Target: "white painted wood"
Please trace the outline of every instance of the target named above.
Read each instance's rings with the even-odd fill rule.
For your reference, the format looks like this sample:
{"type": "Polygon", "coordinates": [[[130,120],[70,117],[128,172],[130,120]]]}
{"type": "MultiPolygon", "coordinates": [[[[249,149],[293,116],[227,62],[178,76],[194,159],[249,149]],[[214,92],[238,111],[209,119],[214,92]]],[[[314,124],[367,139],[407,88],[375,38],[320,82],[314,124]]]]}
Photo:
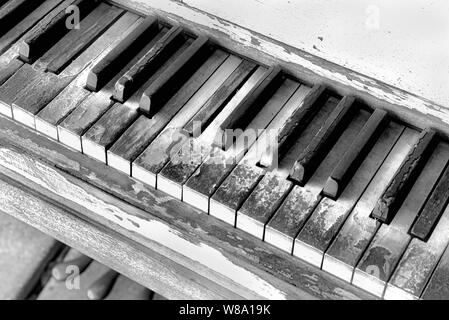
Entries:
{"type": "Polygon", "coordinates": [[[330,3],[326,1],[250,0],[243,3],[236,0],[226,1],[188,0],[184,1],[168,0],[113,0],[118,3],[142,12],[155,12],[167,16],[171,19],[180,19],[183,23],[196,25],[200,29],[225,39],[220,41],[253,53],[257,50],[266,53],[265,60],[277,59],[289,66],[297,66],[296,70],[304,70],[304,74],[309,80],[318,77],[337,86],[347,94],[349,87],[371,102],[380,101],[385,104],[399,106],[394,111],[422,128],[416,119],[416,114],[424,115],[427,123],[433,123],[444,130],[445,124],[449,123],[449,111],[441,105],[449,105],[449,92],[443,88],[449,77],[449,59],[447,38],[449,32],[447,16],[449,5],[442,0],[429,3],[418,0],[412,4],[404,0],[392,3],[383,0],[350,2],[334,1],[330,3]],[[367,18],[377,7],[381,9],[381,24],[378,30],[366,29],[367,18]]]}

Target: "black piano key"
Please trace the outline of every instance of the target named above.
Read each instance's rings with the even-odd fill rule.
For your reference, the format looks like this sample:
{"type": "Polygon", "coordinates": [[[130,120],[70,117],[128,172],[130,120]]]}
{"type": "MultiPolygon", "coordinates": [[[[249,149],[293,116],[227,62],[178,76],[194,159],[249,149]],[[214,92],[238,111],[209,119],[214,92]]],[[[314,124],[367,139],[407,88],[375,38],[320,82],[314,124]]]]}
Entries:
{"type": "Polygon", "coordinates": [[[195,116],[184,126],[184,130],[193,136],[194,132],[194,128],[201,129],[202,132],[210,121],[221,109],[228,100],[229,100],[248,78],[258,65],[250,61],[246,60],[241,63],[241,64],[226,80],[195,116]]]}
{"type": "MultiPolygon", "coordinates": [[[[291,144],[296,140],[298,136],[309,123],[318,111],[320,106],[317,106],[323,98],[327,98],[325,92],[325,87],[320,85],[315,85],[311,90],[303,101],[301,108],[297,108],[294,114],[287,121],[278,135],[278,157],[281,158],[285,155],[290,148],[291,144]]],[[[260,160],[260,166],[269,168],[272,164],[272,158],[270,157],[262,156],[260,160]]]]}
{"type": "Polygon", "coordinates": [[[367,153],[368,153],[387,121],[386,120],[388,115],[384,110],[376,109],[367,122],[355,141],[336,167],[331,174],[323,190],[323,195],[333,199],[338,197],[348,183],[367,153]]]}
{"type": "Polygon", "coordinates": [[[94,66],[87,77],[86,88],[93,91],[97,91],[111,79],[117,71],[122,69],[126,64],[131,56],[133,56],[143,48],[156,34],[158,30],[158,22],[157,18],[150,16],[145,19],[139,26],[128,33],[125,33],[122,38],[118,39],[117,44],[99,63],[94,66]]]}
{"type": "Polygon", "coordinates": [[[114,98],[120,102],[123,102],[131,96],[139,87],[145,79],[148,74],[151,74],[169,57],[182,45],[182,28],[174,26],[127,72],[118,80],[115,86],[114,98]]]}
{"type": "MultiPolygon", "coordinates": [[[[229,55],[221,50],[216,50],[212,55],[170,100],[164,106],[152,119],[148,118],[144,115],[141,115],[112,146],[108,153],[108,161],[112,155],[123,162],[127,162],[129,169],[131,164],[157,136],[178,112],[183,106],[207,80],[229,55]]],[[[128,174],[132,173],[128,169],[128,174]]]]}
{"type": "Polygon", "coordinates": [[[19,52],[21,59],[27,62],[32,62],[59,40],[63,36],[70,31],[66,26],[66,21],[71,12],[66,10],[68,6],[73,5],[79,9],[80,15],[80,19],[82,19],[94,9],[98,4],[98,2],[90,0],[69,0],[64,2],[55,9],[36,25],[33,28],[24,39],[20,46],[19,52]]]}
{"type": "Polygon", "coordinates": [[[20,23],[21,20],[25,19],[28,14],[43,2],[43,0],[36,0],[32,1],[24,0],[10,0],[2,5],[0,9],[0,32],[4,33],[15,26],[13,25],[20,23]]]}
{"type": "MultiPolygon", "coordinates": [[[[281,85],[283,78],[283,74],[281,69],[278,65],[267,70],[265,74],[239,104],[228,116],[222,123],[220,127],[222,130],[231,129],[241,129],[246,127],[252,117],[268,100],[281,85]],[[255,106],[255,109],[250,107],[255,106]]],[[[222,147],[226,150],[232,145],[234,137],[223,136],[221,144],[216,147],[222,147]]]]}
{"type": "Polygon", "coordinates": [[[414,223],[410,232],[414,236],[424,241],[428,239],[439,220],[449,201],[449,166],[447,166],[439,181],[437,185],[428,199],[424,207],[419,215],[417,219],[414,223]]]}
{"type": "Polygon", "coordinates": [[[385,223],[389,223],[395,215],[412,186],[415,182],[433,150],[436,145],[436,132],[430,129],[426,129],[421,134],[418,141],[408,155],[404,162],[379,199],[372,213],[372,217],[385,223]]]}
{"type": "Polygon", "coordinates": [[[355,100],[353,97],[345,96],[340,102],[334,110],[308,146],[301,154],[293,167],[289,178],[303,185],[312,176],[314,172],[340,135],[342,131],[347,124],[350,117],[350,112],[355,100]]]}
{"type": "MultiPolygon", "coordinates": [[[[13,46],[18,48],[19,45],[18,40],[23,36],[37,23],[47,14],[64,0],[45,0],[35,10],[31,12],[23,19],[18,19],[16,24],[6,32],[3,32],[0,38],[0,54],[4,54],[7,50],[13,47],[13,46]]],[[[36,1],[36,5],[40,3],[39,1],[36,1]]],[[[29,6],[30,1],[27,1],[29,6]]]]}
{"type": "Polygon", "coordinates": [[[47,61],[46,71],[58,73],[62,70],[81,52],[91,45],[94,40],[98,38],[101,34],[123,14],[124,10],[114,6],[110,6],[102,3],[85,18],[80,23],[80,30],[76,29],[72,30],[47,52],[54,52],[47,61]]]}
{"type": "Polygon", "coordinates": [[[208,45],[208,37],[200,36],[195,40],[187,50],[185,50],[184,54],[177,59],[168,70],[151,84],[144,92],[141,99],[139,109],[145,114],[150,117],[154,116],[160,109],[184,83],[198,68],[206,59],[207,54],[211,51],[208,45]]]}

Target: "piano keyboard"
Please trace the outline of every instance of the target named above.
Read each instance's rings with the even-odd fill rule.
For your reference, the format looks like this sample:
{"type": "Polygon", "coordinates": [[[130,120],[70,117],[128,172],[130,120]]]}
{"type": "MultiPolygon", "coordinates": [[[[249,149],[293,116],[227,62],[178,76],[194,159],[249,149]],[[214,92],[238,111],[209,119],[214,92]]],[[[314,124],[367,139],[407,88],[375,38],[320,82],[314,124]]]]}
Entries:
{"type": "Polygon", "coordinates": [[[20,1],[9,0],[0,9],[0,23],[5,24],[0,39],[0,113],[201,210],[274,246],[373,294],[388,299],[448,299],[449,237],[449,145],[432,129],[417,130],[389,116],[386,111],[362,104],[352,96],[341,97],[319,84],[309,85],[291,77],[279,68],[261,65],[218,46],[203,36],[196,36],[175,25],[169,25],[155,17],[141,17],[105,2],[95,3],[85,0],[38,0],[21,17],[11,14],[20,8],[20,1]],[[65,24],[68,14],[65,9],[72,4],[79,6],[82,18],[79,29],[67,29],[65,24]]]}

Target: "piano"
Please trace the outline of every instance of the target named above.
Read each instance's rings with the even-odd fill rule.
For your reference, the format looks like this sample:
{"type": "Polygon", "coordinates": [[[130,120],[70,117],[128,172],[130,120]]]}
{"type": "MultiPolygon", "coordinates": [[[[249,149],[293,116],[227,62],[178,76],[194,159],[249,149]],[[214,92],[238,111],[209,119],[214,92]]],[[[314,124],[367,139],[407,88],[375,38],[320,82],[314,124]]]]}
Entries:
{"type": "Polygon", "coordinates": [[[167,298],[182,299],[449,299],[449,177],[448,110],[429,100],[335,64],[224,19],[180,1],[125,0],[103,1],[78,0],[3,0],[0,9],[0,183],[0,211],[34,227],[167,298]]]}

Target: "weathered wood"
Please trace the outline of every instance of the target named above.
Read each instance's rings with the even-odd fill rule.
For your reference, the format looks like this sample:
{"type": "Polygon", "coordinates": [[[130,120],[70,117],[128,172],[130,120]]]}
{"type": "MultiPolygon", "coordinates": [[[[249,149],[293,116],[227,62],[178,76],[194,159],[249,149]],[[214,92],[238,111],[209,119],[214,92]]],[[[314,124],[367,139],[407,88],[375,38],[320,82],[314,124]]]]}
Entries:
{"type": "Polygon", "coordinates": [[[421,134],[418,140],[397,172],[378,201],[372,213],[372,217],[388,224],[393,218],[414,183],[416,179],[433,150],[436,140],[436,132],[430,129],[426,129],[421,134]]]}
{"type": "Polygon", "coordinates": [[[326,198],[322,199],[315,209],[307,222],[299,233],[295,240],[293,254],[298,256],[312,264],[321,267],[323,256],[330,243],[335,237],[344,221],[370,181],[375,174],[403,131],[404,127],[395,123],[390,123],[387,129],[380,137],[375,145],[357,171],[354,176],[337,201],[326,198]]]}
{"type": "Polygon", "coordinates": [[[301,87],[292,95],[293,91],[298,85],[297,83],[286,81],[285,86],[282,91],[281,99],[284,94],[291,99],[285,103],[285,99],[278,102],[284,102],[283,106],[260,136],[258,141],[262,141],[262,143],[258,143],[254,145],[237,165],[217,190],[210,201],[210,214],[231,224],[235,224],[237,212],[259,182],[266,170],[257,166],[260,153],[266,145],[267,140],[266,135],[271,133],[272,131],[282,127],[294,111],[296,107],[304,97],[305,93],[309,91],[307,87],[301,87]],[[290,90],[285,90],[289,88],[288,83],[290,83],[290,90]]]}
{"type": "Polygon", "coordinates": [[[70,30],[65,26],[66,22],[66,19],[70,13],[66,9],[69,5],[74,5],[78,7],[80,14],[80,19],[82,19],[94,9],[98,5],[95,1],[85,0],[66,0],[48,14],[37,24],[33,28],[25,37],[20,45],[19,54],[22,59],[27,62],[32,62],[48,49],[67,33],[70,30]]]}
{"type": "Polygon", "coordinates": [[[12,108],[13,118],[18,121],[34,129],[35,127],[35,115],[41,110],[61,92],[73,79],[73,77],[66,77],[62,78],[51,73],[43,73],[23,88],[13,101],[12,108]]]}
{"type": "Polygon", "coordinates": [[[61,245],[60,243],[26,224],[4,213],[0,213],[0,250],[1,254],[0,265],[0,279],[1,283],[0,290],[0,299],[5,300],[13,300],[26,299],[38,281],[47,264],[57,252],[61,245]]]}
{"type": "Polygon", "coordinates": [[[13,59],[12,61],[0,69],[0,86],[2,85],[12,76],[23,66],[23,62],[18,59],[13,59]]]}
{"type": "Polygon", "coordinates": [[[40,74],[34,70],[31,66],[27,64],[23,64],[17,72],[8,79],[0,88],[0,108],[2,111],[1,113],[6,115],[12,117],[12,104],[23,88],[23,84],[25,84],[37,78],[40,74]]]}
{"type": "MultiPolygon", "coordinates": [[[[322,102],[325,90],[323,86],[319,85],[315,85],[298,107],[297,105],[295,111],[278,132],[277,143],[278,154],[281,158],[286,153],[298,136],[314,116],[321,106],[316,104],[318,104],[322,102]]],[[[269,167],[272,165],[272,155],[268,154],[264,154],[261,158],[260,163],[262,166],[269,167]]]]}
{"type": "MultiPolygon", "coordinates": [[[[214,265],[223,267],[222,271],[227,270],[226,277],[255,275],[254,281],[245,282],[245,293],[255,289],[258,294],[272,292],[271,282],[277,290],[286,291],[285,281],[296,285],[295,292],[307,292],[319,297],[330,299],[342,298],[373,297],[358,290],[271,247],[260,242],[243,232],[229,227],[215,219],[202,215],[189,206],[181,204],[111,168],[99,166],[98,162],[61,146],[2,117],[1,121],[0,140],[17,145],[28,153],[105,190],[110,194],[121,198],[137,207],[150,211],[143,216],[164,218],[155,226],[157,232],[148,231],[150,236],[160,234],[162,238],[145,242],[146,250],[154,249],[155,244],[162,250],[158,243],[169,245],[173,241],[165,241],[173,236],[177,239],[171,249],[170,257],[183,265],[190,264],[190,268],[207,275],[210,280],[221,281],[213,271],[201,269],[204,264],[214,261],[214,265]],[[166,223],[162,221],[170,221],[171,228],[175,228],[182,233],[172,232],[165,228],[166,223]],[[181,259],[173,251],[185,253],[189,253],[189,259],[181,259]],[[195,247],[183,247],[187,243],[184,237],[193,241],[195,247]],[[196,255],[197,249],[201,252],[207,251],[207,255],[196,255]],[[254,287],[256,283],[263,284],[263,289],[258,285],[254,287]],[[193,260],[201,263],[192,265],[193,260]],[[225,257],[233,257],[231,262],[225,257]]],[[[168,261],[163,255],[155,253],[148,256],[137,255],[134,247],[127,245],[127,254],[119,255],[126,243],[119,238],[112,238],[109,233],[98,233],[98,227],[89,226],[84,219],[75,224],[73,215],[56,215],[58,211],[50,211],[36,202],[29,202],[15,192],[12,197],[0,197],[4,201],[8,200],[9,206],[2,205],[3,210],[27,220],[71,245],[77,243],[76,247],[82,251],[88,250],[91,257],[102,262],[108,261],[108,265],[170,298],[181,297],[175,292],[185,292],[190,297],[204,297],[213,289],[211,281],[197,291],[199,278],[186,268],[182,270],[172,264],[169,269],[163,266],[168,261]],[[157,280],[168,276],[164,283],[157,280]],[[181,282],[181,274],[187,281],[181,282]],[[170,287],[178,290],[169,292],[170,287]],[[42,216],[36,215],[39,211],[42,216]]],[[[119,229],[136,242],[139,238],[137,233],[119,229]]],[[[99,217],[98,213],[104,210],[104,201],[98,209],[92,217],[99,217]]],[[[89,214],[89,210],[81,209],[82,215],[89,214]]],[[[230,284],[235,288],[237,282],[227,283],[227,288],[230,284]]],[[[59,190],[48,194],[55,197],[59,190]]],[[[7,189],[2,186],[0,192],[5,193],[7,189]]],[[[36,164],[22,168],[36,168],[36,164]]],[[[33,185],[34,190],[38,190],[38,185],[33,185]]],[[[57,202],[67,204],[66,200],[57,202]]],[[[216,293],[208,298],[217,297],[216,293]]]]}
{"type": "Polygon", "coordinates": [[[125,64],[129,61],[129,57],[140,51],[144,45],[148,42],[148,38],[150,39],[154,37],[158,30],[158,22],[156,18],[152,16],[148,16],[145,20],[141,21],[137,27],[129,30],[123,34],[120,38],[116,40],[114,48],[102,59],[91,70],[86,81],[86,87],[91,90],[97,91],[110,80],[115,72],[122,69],[125,64]]]}
{"type": "Polygon", "coordinates": [[[293,185],[291,182],[286,179],[270,172],[267,172],[242,206],[237,212],[236,225],[237,228],[245,231],[263,240],[265,232],[265,226],[280,205],[291,189],[293,185]]]}
{"type": "Polygon", "coordinates": [[[387,282],[390,278],[395,268],[412,237],[408,233],[413,222],[434,186],[437,182],[449,159],[449,146],[443,143],[439,143],[426,165],[395,216],[389,225],[383,224],[377,232],[357,266],[354,275],[352,283],[377,296],[382,297],[387,282]]]}
{"type": "Polygon", "coordinates": [[[51,48],[40,60],[46,57],[48,62],[46,67],[46,71],[58,73],[66,67],[71,62],[74,57],[92,44],[95,40],[100,35],[116,21],[124,12],[123,10],[113,6],[107,6],[102,3],[80,22],[80,29],[71,30],[67,35],[51,48]]]}
{"type": "Polygon", "coordinates": [[[157,40],[162,37],[166,30],[162,29],[137,55],[128,60],[127,64],[119,71],[115,75],[99,92],[93,93],[85,99],[74,109],[72,113],[63,120],[58,126],[59,141],[79,151],[82,150],[81,136],[114,104],[111,99],[114,86],[117,80],[136,62],[143,56],[148,49],[152,47],[157,40]]]}
{"type": "Polygon", "coordinates": [[[320,163],[346,126],[351,115],[349,114],[354,104],[354,97],[347,96],[342,99],[326,121],[323,126],[304,151],[300,155],[293,167],[289,177],[300,184],[304,184],[311,176],[320,163]]]}
{"type": "MultiPolygon", "coordinates": [[[[38,6],[23,19],[18,19],[16,24],[10,29],[6,32],[1,35],[0,40],[0,54],[2,54],[10,48],[21,37],[31,28],[43,18],[43,17],[60,3],[64,0],[46,0],[40,3],[39,1],[34,2],[31,6],[32,7],[37,4],[38,6]]],[[[26,6],[30,6],[29,1],[26,6]]]]}
{"type": "Polygon", "coordinates": [[[171,66],[168,70],[149,86],[142,95],[140,103],[140,110],[150,117],[154,116],[157,112],[176,92],[207,58],[206,57],[210,50],[207,37],[199,36],[171,66]]]}
{"type": "Polygon", "coordinates": [[[420,299],[427,300],[449,300],[449,285],[448,287],[449,279],[448,271],[449,257],[449,251],[447,248],[431,277],[420,299]]]}
{"type": "Polygon", "coordinates": [[[379,222],[370,216],[379,198],[387,187],[397,171],[417,140],[419,135],[418,131],[406,136],[402,136],[395,145],[363,193],[341,228],[336,237],[331,243],[324,256],[322,269],[327,271],[351,283],[354,270],[359,260],[373,237],[380,226],[379,222]]]}
{"type": "MultiPolygon", "coordinates": [[[[304,187],[296,185],[294,187],[273,217],[267,225],[265,232],[265,241],[289,253],[292,253],[294,239],[307,219],[313,211],[313,209],[321,199],[320,194],[329,172],[333,167],[338,158],[329,154],[320,165],[312,177],[304,187]]],[[[289,152],[279,165],[279,171],[285,171],[284,175],[288,176],[291,168],[296,160],[298,155],[304,150],[325,122],[331,112],[338,104],[338,100],[334,98],[329,98],[327,102],[323,105],[313,119],[304,130],[289,152]]],[[[339,152],[333,154],[338,156],[339,152]]]]}
{"type": "Polygon", "coordinates": [[[247,80],[257,66],[254,62],[244,60],[239,66],[226,80],[209,100],[204,105],[200,111],[182,128],[192,136],[194,135],[194,128],[202,131],[214,117],[218,113],[221,111],[224,103],[230,99],[247,80]]]}
{"type": "Polygon", "coordinates": [[[222,84],[226,79],[222,77],[222,70],[226,70],[230,74],[237,68],[241,61],[241,59],[235,56],[229,56],[225,61],[191,98],[167,125],[165,130],[138,156],[132,165],[133,176],[154,187],[156,183],[157,174],[161,171],[170,159],[171,155],[176,153],[182,145],[187,139],[186,133],[182,132],[182,128],[189,119],[194,116],[222,84]]]}
{"type": "Polygon", "coordinates": [[[101,60],[114,47],[113,43],[123,32],[131,28],[135,28],[139,23],[139,17],[131,13],[125,13],[122,17],[107,30],[90,46],[67,67],[62,72],[59,76],[74,75],[79,74],[62,92],[37,114],[35,118],[36,126],[36,130],[41,132],[51,137],[56,140],[58,139],[57,125],[69,114],[74,110],[79,103],[87,97],[90,93],[84,86],[88,74],[97,61],[101,60]]]}
{"type": "MultiPolygon", "coordinates": [[[[132,123],[136,120],[139,115],[138,110],[138,104],[128,103],[117,103],[112,107],[82,136],[83,152],[94,157],[95,158],[103,160],[113,167],[130,172],[130,164],[127,168],[116,164],[115,159],[108,159],[107,152],[109,148],[132,123]]],[[[183,51],[188,45],[184,44],[168,59],[156,71],[148,80],[147,83],[151,83],[167,70],[170,65],[183,51]]],[[[138,100],[145,87],[143,87],[132,96],[132,100],[138,100]]]]}
{"type": "Polygon", "coordinates": [[[151,49],[128,71],[119,79],[115,85],[114,98],[120,102],[124,102],[129,96],[137,90],[147,76],[152,74],[160,68],[160,64],[164,63],[167,59],[182,46],[182,28],[173,26],[163,37],[159,39],[151,49]]]}
{"type": "Polygon", "coordinates": [[[385,299],[419,299],[425,288],[433,272],[445,250],[449,242],[449,234],[447,231],[449,227],[449,207],[447,207],[440,219],[434,231],[426,243],[418,238],[413,238],[399,262],[391,278],[388,283],[384,296],[385,299]]]}
{"type": "MultiPolygon", "coordinates": [[[[129,163],[130,171],[131,169],[131,164],[156,137],[183,106],[205,82],[229,55],[220,50],[216,50],[200,69],[196,72],[167,104],[151,119],[142,114],[123,134],[114,144],[111,148],[111,153],[129,163]]],[[[97,151],[88,152],[94,146],[88,146],[89,141],[83,141],[84,152],[93,155],[101,154],[97,151]]],[[[100,156],[99,160],[105,162],[107,158],[100,156]]],[[[131,171],[127,174],[131,175],[131,171]]]]}
{"type": "Polygon", "coordinates": [[[380,109],[376,109],[371,116],[363,128],[354,142],[341,160],[331,174],[323,190],[323,194],[333,199],[336,199],[348,184],[354,173],[357,169],[378,138],[380,133],[386,123],[388,113],[380,109]]]}
{"type": "MultiPolygon", "coordinates": [[[[205,159],[201,165],[183,187],[183,201],[188,203],[205,212],[209,212],[209,199],[227,176],[242,158],[246,152],[253,144],[261,133],[261,129],[265,129],[272,120],[287,101],[292,93],[298,88],[298,85],[291,81],[285,81],[284,85],[291,91],[290,96],[287,91],[282,90],[282,85],[254,117],[247,127],[251,129],[254,134],[239,137],[238,142],[235,146],[226,152],[221,149],[216,147],[211,150],[211,155],[205,159]],[[246,139],[245,143],[240,143],[242,139],[246,139]]],[[[226,109],[231,110],[228,105],[238,105],[238,103],[232,104],[232,101],[238,101],[234,98],[243,97],[240,93],[247,92],[248,85],[254,77],[252,76],[241,88],[227,106],[222,110],[214,121],[219,125],[220,121],[218,118],[225,118],[226,109]]]]}
{"type": "MultiPolygon", "coordinates": [[[[264,105],[271,96],[279,87],[283,79],[283,75],[281,70],[278,66],[268,68],[262,78],[259,79],[257,83],[228,115],[222,122],[220,126],[221,130],[232,129],[242,129],[246,127],[248,120],[252,118],[249,114],[250,109],[254,112],[260,110],[259,108],[264,105]],[[250,107],[255,106],[254,109],[250,107]]],[[[232,146],[232,140],[228,141],[228,137],[224,134],[222,141],[219,141],[218,147],[223,147],[226,151],[231,144],[232,146]]]]}
{"type": "Polygon", "coordinates": [[[411,235],[419,238],[425,242],[434,231],[433,229],[435,228],[449,201],[449,167],[447,167],[440,178],[438,183],[419,214],[410,231],[411,235]]]}
{"type": "MultiPolygon", "coordinates": [[[[187,131],[187,135],[194,136],[185,143],[176,155],[167,163],[158,176],[158,189],[163,191],[181,200],[182,198],[182,190],[183,186],[203,161],[210,153],[210,147],[209,142],[214,135],[219,129],[219,125],[215,119],[207,117],[203,119],[206,123],[210,122],[207,130],[203,132],[201,124],[197,123],[192,124],[192,132],[187,131]]],[[[233,83],[239,86],[241,81],[246,80],[243,77],[239,80],[234,77],[235,74],[241,74],[243,68],[243,73],[250,74],[247,68],[248,64],[239,59],[239,63],[236,68],[236,64],[226,64],[226,61],[216,72],[216,76],[225,80],[215,91],[211,97],[205,103],[197,114],[210,107],[209,101],[216,101],[216,97],[224,94],[221,90],[224,86],[228,87],[229,83],[228,80],[231,79],[233,83]]],[[[254,68],[255,64],[251,63],[250,67],[254,68]]],[[[233,90],[228,94],[234,94],[233,90]]],[[[196,116],[190,120],[190,123],[196,116]]],[[[212,112],[209,116],[213,116],[212,112]]]]}

